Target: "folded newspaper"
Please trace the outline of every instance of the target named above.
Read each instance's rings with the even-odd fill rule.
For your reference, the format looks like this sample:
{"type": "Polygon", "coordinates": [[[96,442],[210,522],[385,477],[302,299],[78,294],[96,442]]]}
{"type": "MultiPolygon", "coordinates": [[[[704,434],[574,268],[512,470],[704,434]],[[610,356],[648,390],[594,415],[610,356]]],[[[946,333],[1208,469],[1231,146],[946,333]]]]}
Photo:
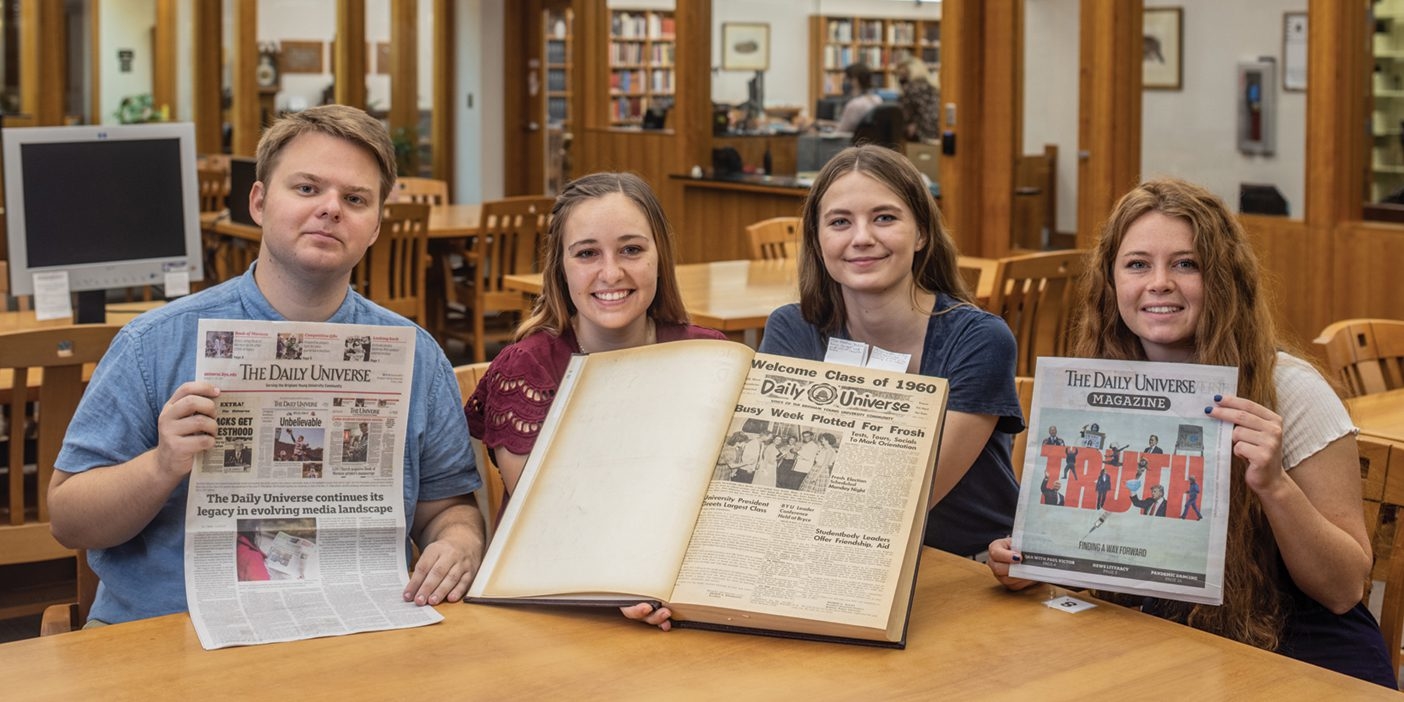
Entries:
{"type": "Polygon", "coordinates": [[[190,478],[186,517],[185,572],[189,611],[202,645],[207,649],[426,625],[443,619],[435,610],[403,601],[402,592],[408,582],[403,494],[403,457],[415,345],[414,328],[303,323],[200,320],[196,378],[218,385],[216,445],[197,459],[190,478]]]}
{"type": "Polygon", "coordinates": [[[1055,358],[1039,358],[1013,542],[1023,561],[1010,567],[1010,575],[1073,586],[1221,605],[1229,488],[1232,425],[1205,415],[1215,395],[1236,393],[1236,368],[1190,364],[1055,358]]]}

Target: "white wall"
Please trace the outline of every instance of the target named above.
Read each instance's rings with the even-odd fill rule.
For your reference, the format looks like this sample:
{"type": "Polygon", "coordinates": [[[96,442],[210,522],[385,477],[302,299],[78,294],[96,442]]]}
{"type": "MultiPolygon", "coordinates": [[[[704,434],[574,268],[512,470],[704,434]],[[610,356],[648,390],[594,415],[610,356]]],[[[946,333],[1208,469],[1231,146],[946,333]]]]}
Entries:
{"type": "Polygon", "coordinates": [[[1183,6],[1184,63],[1182,91],[1145,91],[1142,112],[1142,176],[1173,175],[1200,183],[1218,195],[1236,210],[1240,182],[1275,184],[1288,201],[1291,216],[1299,218],[1303,215],[1305,147],[1305,92],[1284,92],[1281,87],[1283,12],[1306,11],[1307,0],[1256,0],[1251,3],[1225,3],[1218,0],[1175,0],[1171,2],[1147,2],[1147,6],[1166,5],[1183,6]],[[1276,57],[1279,72],[1271,89],[1277,94],[1276,152],[1270,156],[1244,155],[1236,147],[1236,62],[1262,56],[1276,57]]]}
{"type": "Polygon", "coordinates": [[[770,67],[765,76],[765,103],[770,106],[797,105],[812,113],[813,109],[809,94],[810,69],[809,18],[813,15],[886,17],[940,20],[940,4],[917,5],[889,0],[713,0],[712,19],[712,101],[734,104],[747,100],[747,82],[755,73],[747,71],[722,71],[720,67],[722,24],[729,22],[766,23],[770,25],[770,67]]]}
{"type": "Polygon", "coordinates": [[[503,146],[504,134],[502,101],[505,91],[503,83],[505,42],[489,38],[504,36],[504,0],[456,0],[455,11],[456,24],[455,89],[452,95],[456,105],[455,152],[456,174],[453,198],[455,202],[477,202],[503,197],[505,189],[501,164],[505,163],[503,146]]]}
{"type": "Polygon", "coordinates": [[[152,33],[155,23],[155,0],[123,0],[119,2],[103,2],[98,4],[100,103],[95,109],[95,122],[115,125],[118,121],[115,114],[123,97],[152,93],[153,59],[152,33]],[[129,72],[120,72],[119,50],[132,50],[134,54],[129,72]]]}
{"type": "Polygon", "coordinates": [[[1056,227],[1059,232],[1071,233],[1076,231],[1079,62],[1079,0],[1024,0],[1025,12],[1023,154],[1042,153],[1044,143],[1058,145],[1056,227]]]}

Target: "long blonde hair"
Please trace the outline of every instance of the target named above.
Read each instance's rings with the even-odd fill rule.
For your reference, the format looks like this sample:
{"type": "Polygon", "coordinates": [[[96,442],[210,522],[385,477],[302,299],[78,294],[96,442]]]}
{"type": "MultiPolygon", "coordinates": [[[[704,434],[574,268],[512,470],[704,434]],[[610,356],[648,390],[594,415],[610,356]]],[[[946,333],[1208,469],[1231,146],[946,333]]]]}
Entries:
{"type": "MultiPolygon", "coordinates": [[[[1281,347],[1261,284],[1261,268],[1239,222],[1219,198],[1203,188],[1181,180],[1161,179],[1144,182],[1119,200],[1091,254],[1084,282],[1090,303],[1078,329],[1074,353],[1081,357],[1145,360],[1145,353],[1140,341],[1119,316],[1114,274],[1117,254],[1130,226],[1144,215],[1155,212],[1185,221],[1190,227],[1203,281],[1203,299],[1194,339],[1194,362],[1239,368],[1238,395],[1274,410],[1278,402],[1273,377],[1277,349],[1281,347]]],[[[1267,650],[1277,650],[1285,620],[1286,596],[1281,579],[1276,542],[1260,502],[1244,481],[1245,462],[1235,456],[1232,461],[1223,606],[1169,603],[1173,614],[1184,618],[1189,625],[1267,650]]]]}

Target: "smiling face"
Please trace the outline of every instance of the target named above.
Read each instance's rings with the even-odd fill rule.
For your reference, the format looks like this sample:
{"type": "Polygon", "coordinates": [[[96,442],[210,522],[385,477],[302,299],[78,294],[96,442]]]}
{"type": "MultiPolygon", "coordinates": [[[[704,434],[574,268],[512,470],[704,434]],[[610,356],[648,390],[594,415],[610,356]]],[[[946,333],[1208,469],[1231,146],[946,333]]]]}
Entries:
{"type": "Polygon", "coordinates": [[[905,295],[913,283],[912,269],[914,257],[926,244],[924,237],[918,237],[914,215],[899,196],[880,182],[860,172],[851,172],[836,179],[820,201],[818,236],[826,270],[843,289],[845,296],[899,293],[905,295]]]}
{"type": "Polygon", "coordinates": [[[1117,252],[1114,264],[1114,281],[1120,318],[1140,340],[1148,360],[1182,362],[1193,359],[1196,328],[1203,309],[1203,279],[1198,256],[1194,248],[1193,233],[1187,221],[1152,211],[1140,217],[1129,227],[1117,252]]]}
{"type": "Polygon", "coordinates": [[[570,299],[576,310],[576,329],[583,347],[601,348],[596,339],[643,333],[646,328],[648,310],[654,299],[658,281],[659,256],[648,220],[643,211],[622,193],[611,193],[602,197],[580,202],[569,215],[563,229],[563,267],[570,299]]]}
{"type": "Polygon", "coordinates": [[[250,214],[263,229],[259,265],[288,278],[319,279],[346,277],[378,236],[380,219],[380,171],[372,154],[347,140],[317,132],[308,132],[296,137],[285,146],[266,182],[256,182],[250,194],[250,214]]]}

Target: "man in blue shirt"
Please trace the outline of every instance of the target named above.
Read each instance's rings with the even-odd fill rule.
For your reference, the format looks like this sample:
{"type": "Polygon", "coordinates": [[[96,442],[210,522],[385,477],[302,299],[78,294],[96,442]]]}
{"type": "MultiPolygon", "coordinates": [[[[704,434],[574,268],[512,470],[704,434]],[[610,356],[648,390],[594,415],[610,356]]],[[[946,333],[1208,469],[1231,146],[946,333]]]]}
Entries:
{"type": "MultiPolygon", "coordinates": [[[[250,212],[263,229],[259,260],[243,276],[143,315],[122,329],[98,367],[71,424],[50,485],[51,527],[56,538],[67,547],[84,549],[101,582],[90,618],[112,624],[186,610],[183,563],[185,508],[189,475],[196,455],[214,446],[217,387],[194,380],[197,324],[203,318],[322,322],[411,326],[410,322],[349,291],[350,272],[378,236],[382,206],[395,180],[394,150],[384,125],[357,109],[334,105],[315,108],[286,117],[266,131],[258,147],[257,181],[249,194],[250,212]]],[[[480,563],[484,545],[483,520],[468,494],[482,485],[473,460],[452,368],[431,336],[418,329],[404,455],[405,522],[422,552],[403,596],[421,605],[462,598],[480,563]]]]}

